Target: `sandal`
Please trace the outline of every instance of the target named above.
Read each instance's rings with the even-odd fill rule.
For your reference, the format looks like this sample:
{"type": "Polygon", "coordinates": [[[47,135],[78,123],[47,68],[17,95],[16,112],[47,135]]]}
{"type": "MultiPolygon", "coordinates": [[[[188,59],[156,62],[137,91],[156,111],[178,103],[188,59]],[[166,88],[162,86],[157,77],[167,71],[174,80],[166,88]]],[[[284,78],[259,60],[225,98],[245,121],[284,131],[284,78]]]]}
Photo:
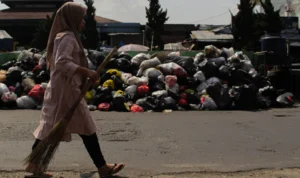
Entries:
{"type": "Polygon", "coordinates": [[[117,164],[115,163],[114,165],[109,171],[106,175],[100,175],[100,178],[102,178],[106,177],[111,176],[118,173],[123,169],[124,169],[125,165],[123,164],[117,164]]]}
{"type": "Polygon", "coordinates": [[[24,178],[52,178],[53,176],[53,175],[46,173],[39,173],[41,174],[37,174],[25,175],[24,178]]]}

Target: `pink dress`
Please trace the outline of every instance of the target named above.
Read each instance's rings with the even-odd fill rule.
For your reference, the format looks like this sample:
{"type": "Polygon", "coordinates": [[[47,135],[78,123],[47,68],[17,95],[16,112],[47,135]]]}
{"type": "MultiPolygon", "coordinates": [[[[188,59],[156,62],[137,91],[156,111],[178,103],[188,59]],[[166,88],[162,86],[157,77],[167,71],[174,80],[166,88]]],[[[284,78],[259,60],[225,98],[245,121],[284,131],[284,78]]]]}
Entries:
{"type": "MultiPolygon", "coordinates": [[[[84,80],[81,75],[75,73],[75,72],[79,66],[87,67],[87,61],[80,59],[80,48],[73,33],[71,32],[66,32],[65,34],[55,39],[53,53],[53,60],[54,66],[50,73],[50,79],[45,93],[41,117],[40,124],[33,134],[38,139],[44,139],[49,133],[57,122],[60,121],[81,93],[80,89],[82,86],[84,80]]],[[[68,126],[62,141],[71,141],[71,134],[74,133],[84,135],[91,135],[95,133],[97,129],[86,103],[87,102],[83,99],[77,108],[68,126]]]]}

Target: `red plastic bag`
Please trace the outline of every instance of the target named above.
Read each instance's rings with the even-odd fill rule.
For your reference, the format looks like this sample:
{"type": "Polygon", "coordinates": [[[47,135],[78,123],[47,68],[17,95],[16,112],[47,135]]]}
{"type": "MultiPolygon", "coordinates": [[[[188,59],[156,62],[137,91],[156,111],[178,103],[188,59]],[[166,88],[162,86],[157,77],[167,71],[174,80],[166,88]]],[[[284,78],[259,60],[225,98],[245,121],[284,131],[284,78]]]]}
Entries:
{"type": "Polygon", "coordinates": [[[138,95],[143,96],[147,94],[148,94],[149,90],[149,87],[146,85],[142,85],[138,87],[137,90],[138,95]]]}
{"type": "Polygon", "coordinates": [[[131,112],[137,113],[138,112],[144,112],[144,109],[138,105],[134,104],[133,104],[131,108],[131,112]]]}
{"type": "Polygon", "coordinates": [[[43,85],[37,84],[39,85],[35,85],[30,91],[28,95],[29,96],[38,101],[42,101],[44,97],[45,90],[46,89],[41,86],[43,85]]]}
{"type": "Polygon", "coordinates": [[[103,111],[109,111],[111,106],[110,105],[109,103],[102,103],[98,105],[98,110],[103,111]]]}

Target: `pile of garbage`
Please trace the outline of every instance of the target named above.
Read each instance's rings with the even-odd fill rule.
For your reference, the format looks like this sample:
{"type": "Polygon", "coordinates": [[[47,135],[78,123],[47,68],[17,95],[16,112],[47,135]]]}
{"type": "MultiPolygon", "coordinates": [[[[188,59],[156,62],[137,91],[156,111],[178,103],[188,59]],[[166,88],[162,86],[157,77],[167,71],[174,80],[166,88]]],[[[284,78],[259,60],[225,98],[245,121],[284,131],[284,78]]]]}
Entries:
{"type": "MultiPolygon", "coordinates": [[[[294,94],[274,88],[268,77],[260,75],[253,66],[250,59],[241,52],[234,53],[234,50],[225,48],[219,49],[211,45],[205,47],[204,52],[200,52],[194,57],[180,56],[180,52],[175,52],[153,55],[141,53],[133,57],[125,53],[115,55],[101,75],[101,80],[93,85],[86,94],[85,98],[90,110],[127,112],[144,112],[148,111],[159,112],[171,110],[178,110],[182,111],[191,110],[249,110],[268,109],[274,107],[292,107],[295,102],[294,94]]],[[[44,94],[49,80],[49,71],[47,71],[45,59],[46,53],[42,54],[37,53],[34,49],[21,52],[17,60],[3,64],[0,68],[0,94],[1,100],[0,107],[4,109],[38,109],[42,108],[44,94]]],[[[105,55],[101,52],[93,50],[86,50],[86,54],[88,58],[89,69],[95,70],[105,59],[105,55]]]]}

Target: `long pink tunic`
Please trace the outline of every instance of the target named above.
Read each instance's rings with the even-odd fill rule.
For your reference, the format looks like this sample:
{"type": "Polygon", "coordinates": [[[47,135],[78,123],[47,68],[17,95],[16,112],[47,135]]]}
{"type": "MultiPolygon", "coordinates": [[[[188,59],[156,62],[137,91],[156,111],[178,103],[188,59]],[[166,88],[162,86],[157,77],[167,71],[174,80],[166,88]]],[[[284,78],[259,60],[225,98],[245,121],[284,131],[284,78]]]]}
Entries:
{"type": "MultiPolygon", "coordinates": [[[[50,79],[45,93],[42,111],[40,124],[33,134],[38,139],[44,139],[49,133],[57,122],[61,120],[80,94],[80,88],[83,84],[83,78],[79,74],[75,74],[75,72],[79,66],[86,66],[86,61],[85,61],[79,57],[80,48],[73,33],[68,32],[60,37],[56,37],[54,45],[53,56],[54,67],[52,69],[50,75],[50,79]]],[[[91,116],[90,112],[84,99],[83,99],[77,108],[69,124],[62,141],[71,141],[71,134],[73,133],[85,135],[91,135],[96,132],[97,128],[91,116]]]]}

